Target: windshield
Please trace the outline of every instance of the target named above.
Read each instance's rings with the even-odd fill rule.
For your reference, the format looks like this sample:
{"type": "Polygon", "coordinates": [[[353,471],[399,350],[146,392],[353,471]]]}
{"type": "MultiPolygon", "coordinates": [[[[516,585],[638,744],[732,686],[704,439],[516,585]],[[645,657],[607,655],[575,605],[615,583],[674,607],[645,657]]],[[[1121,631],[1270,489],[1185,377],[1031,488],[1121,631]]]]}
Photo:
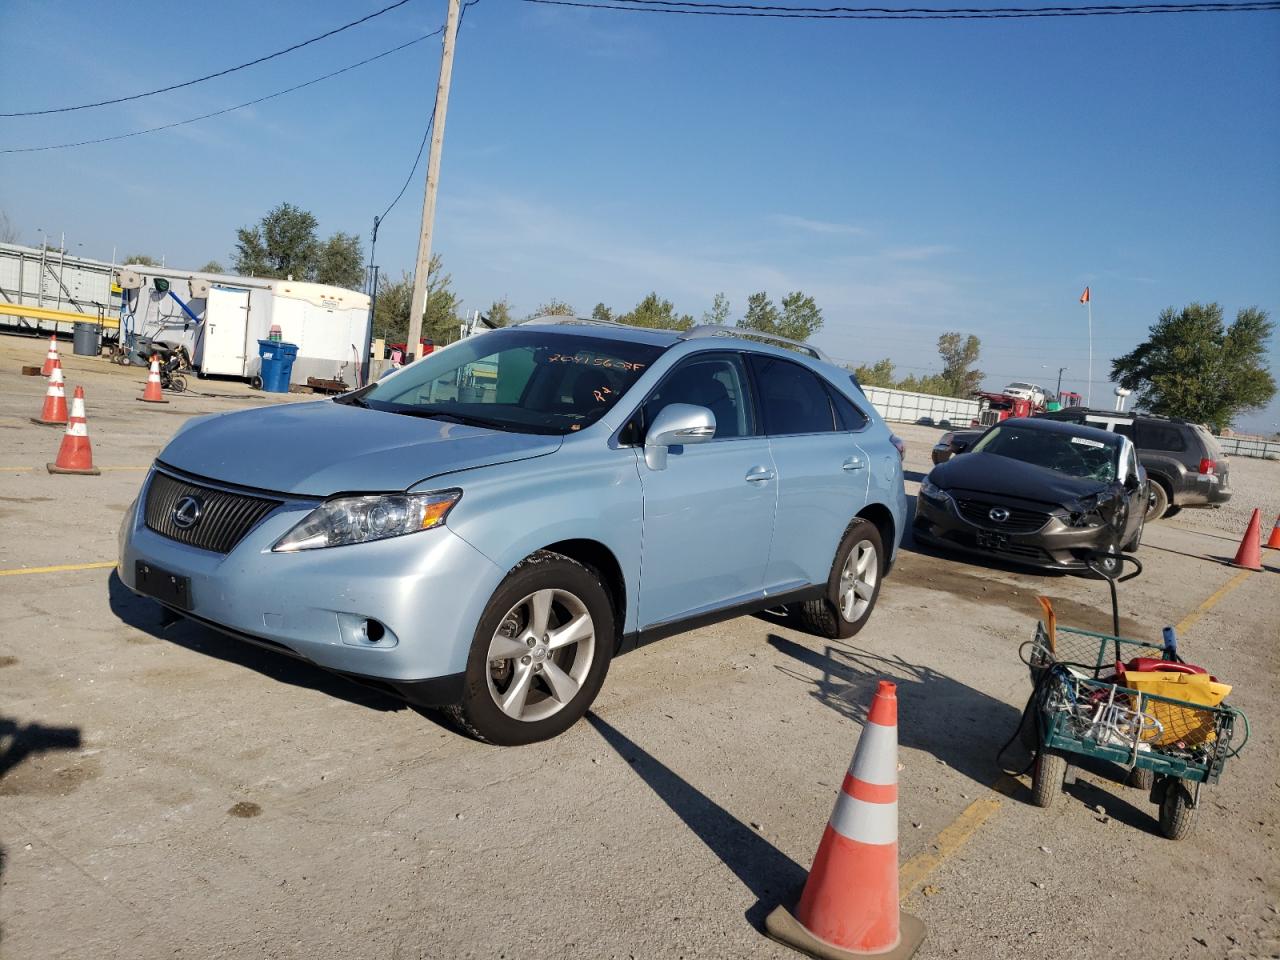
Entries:
{"type": "Polygon", "coordinates": [[[564,435],[592,424],[610,409],[664,350],[656,345],[555,332],[511,329],[478,334],[420,361],[351,401],[391,412],[436,418],[518,432],[564,435]]]}
{"type": "Polygon", "coordinates": [[[998,426],[988,433],[973,447],[973,453],[982,452],[1010,458],[1080,478],[1089,478],[1108,483],[1115,481],[1118,475],[1119,446],[1090,438],[1026,427],[998,426]]]}

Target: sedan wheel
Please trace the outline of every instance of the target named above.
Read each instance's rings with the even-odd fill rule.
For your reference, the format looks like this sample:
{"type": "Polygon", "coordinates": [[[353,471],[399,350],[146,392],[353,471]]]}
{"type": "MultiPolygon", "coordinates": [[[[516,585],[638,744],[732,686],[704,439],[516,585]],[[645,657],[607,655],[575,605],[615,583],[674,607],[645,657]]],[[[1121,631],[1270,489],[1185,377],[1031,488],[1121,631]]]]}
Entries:
{"type": "Polygon", "coordinates": [[[837,549],[825,596],[795,604],[789,607],[809,631],[830,639],[847,639],[859,632],[868,620],[877,599],[883,570],[884,546],[878,530],[869,520],[858,518],[849,526],[837,549]]]}
{"type": "Polygon", "coordinates": [[[839,601],[841,615],[848,621],[857,621],[864,616],[876,594],[876,588],[879,578],[879,557],[877,549],[869,540],[865,539],[858,542],[849,553],[841,575],[839,601]]]}
{"type": "Polygon", "coordinates": [[[541,589],[521,599],[507,612],[489,644],[487,685],[494,702],[507,716],[519,721],[542,720],[558,712],[574,699],[588,674],[594,658],[596,635],[591,615],[581,599],[566,589],[541,589]]]}

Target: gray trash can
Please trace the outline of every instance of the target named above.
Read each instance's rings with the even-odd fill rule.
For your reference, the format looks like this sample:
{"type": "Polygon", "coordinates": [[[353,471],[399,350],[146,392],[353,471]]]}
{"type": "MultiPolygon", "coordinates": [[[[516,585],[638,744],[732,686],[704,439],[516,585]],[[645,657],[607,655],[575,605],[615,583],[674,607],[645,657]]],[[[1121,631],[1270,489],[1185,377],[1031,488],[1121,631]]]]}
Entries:
{"type": "Polygon", "coordinates": [[[101,331],[98,323],[84,322],[75,322],[74,326],[73,341],[73,354],[80,356],[99,356],[101,352],[101,331]]]}

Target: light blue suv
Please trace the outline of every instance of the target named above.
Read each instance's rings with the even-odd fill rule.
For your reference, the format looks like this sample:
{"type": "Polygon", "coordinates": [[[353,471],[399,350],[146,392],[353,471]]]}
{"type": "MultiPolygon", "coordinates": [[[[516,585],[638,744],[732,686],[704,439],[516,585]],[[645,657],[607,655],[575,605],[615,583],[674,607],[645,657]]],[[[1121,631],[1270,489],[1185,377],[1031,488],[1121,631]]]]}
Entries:
{"type": "Polygon", "coordinates": [[[339,397],[192,419],[164,447],[120,530],[119,576],[130,588],[215,629],[304,659],[424,705],[444,706],[471,735],[500,744],[524,744],[559,734],[582,716],[599,691],[613,655],[658,638],[749,612],[784,606],[824,637],[849,637],[866,624],[907,522],[900,445],[850,377],[813,347],[718,327],[660,331],[579,320],[544,318],[462,340],[360,390],[339,397]]]}

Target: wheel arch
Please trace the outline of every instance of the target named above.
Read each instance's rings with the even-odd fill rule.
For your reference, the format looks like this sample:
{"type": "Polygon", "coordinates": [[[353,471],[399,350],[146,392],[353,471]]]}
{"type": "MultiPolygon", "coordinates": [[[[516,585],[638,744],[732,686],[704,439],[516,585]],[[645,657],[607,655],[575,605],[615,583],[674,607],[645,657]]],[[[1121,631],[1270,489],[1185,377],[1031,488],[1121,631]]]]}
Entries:
{"type": "Polygon", "coordinates": [[[866,504],[858,513],[855,519],[864,519],[869,521],[877,528],[886,552],[884,571],[887,575],[897,555],[896,544],[896,522],[890,509],[884,504],[877,502],[866,504]]]}
{"type": "Polygon", "coordinates": [[[605,543],[589,538],[571,538],[548,544],[540,549],[568,557],[598,573],[608,592],[614,608],[615,631],[619,639],[623,634],[627,611],[627,586],[622,567],[614,553],[605,543]]]}

